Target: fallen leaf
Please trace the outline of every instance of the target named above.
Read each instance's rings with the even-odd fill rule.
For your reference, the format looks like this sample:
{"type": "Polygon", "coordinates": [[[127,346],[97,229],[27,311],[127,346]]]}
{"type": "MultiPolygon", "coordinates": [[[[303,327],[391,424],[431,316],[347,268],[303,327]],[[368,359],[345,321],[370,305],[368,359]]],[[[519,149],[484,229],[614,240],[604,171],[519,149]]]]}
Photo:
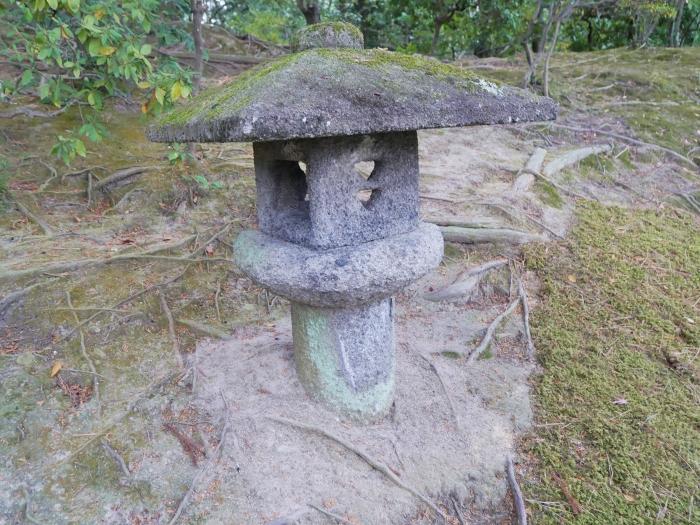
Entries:
{"type": "Polygon", "coordinates": [[[205,252],[207,256],[212,256],[214,253],[214,245],[212,244],[208,244],[205,248],[205,252]]]}
{"type": "Polygon", "coordinates": [[[628,401],[624,398],[620,398],[613,401],[613,404],[618,405],[627,405],[628,403],[628,401]]]}
{"type": "Polygon", "coordinates": [[[52,378],[56,376],[59,373],[63,366],[63,363],[60,361],[55,361],[51,369],[50,376],[52,378]]]}
{"type": "Polygon", "coordinates": [[[566,276],[566,280],[571,283],[576,283],[577,281],[576,276],[572,274],[570,274],[566,276]]]}

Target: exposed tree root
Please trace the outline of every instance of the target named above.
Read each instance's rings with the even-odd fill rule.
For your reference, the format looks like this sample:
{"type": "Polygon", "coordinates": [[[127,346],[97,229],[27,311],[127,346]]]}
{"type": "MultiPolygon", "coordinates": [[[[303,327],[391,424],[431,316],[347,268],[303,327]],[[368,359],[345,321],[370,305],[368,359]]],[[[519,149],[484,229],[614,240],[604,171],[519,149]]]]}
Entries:
{"type": "Polygon", "coordinates": [[[519,298],[520,298],[523,310],[523,320],[527,346],[527,353],[528,357],[533,358],[535,350],[531,334],[529,320],[529,308],[528,297],[521,280],[519,280],[518,287],[519,298]]]}
{"type": "Polygon", "coordinates": [[[531,242],[537,242],[547,240],[543,236],[505,228],[465,228],[454,226],[445,226],[440,228],[445,241],[468,244],[487,243],[523,244],[531,242]]]}
{"type": "Polygon", "coordinates": [[[27,107],[20,107],[4,112],[0,112],[0,118],[11,119],[20,116],[25,116],[33,118],[50,118],[61,114],[67,110],[72,104],[71,102],[65,106],[55,111],[47,112],[40,111],[27,107]]]}
{"type": "Polygon", "coordinates": [[[353,525],[353,523],[334,513],[326,510],[320,507],[310,503],[308,503],[309,507],[310,507],[319,512],[343,525],[353,525]]]}
{"type": "Polygon", "coordinates": [[[136,166],[132,167],[121,169],[98,182],[99,183],[94,184],[93,191],[103,191],[107,189],[112,185],[126,180],[138,175],[140,175],[153,168],[148,166],[136,166]]]}
{"type": "Polygon", "coordinates": [[[469,269],[461,274],[455,282],[439,290],[423,295],[424,299],[435,302],[443,301],[471,296],[471,294],[479,284],[484,273],[496,268],[506,265],[509,261],[506,259],[496,259],[498,260],[489,261],[478,266],[469,269]]]}
{"type": "Polygon", "coordinates": [[[268,419],[276,422],[319,434],[337,443],[349,451],[355,454],[376,470],[385,476],[396,485],[410,493],[422,501],[432,509],[438,516],[447,521],[445,514],[430,500],[415,489],[405,483],[400,479],[384,464],[368,455],[367,453],[341,438],[319,427],[280,417],[272,416],[268,416],[268,419]]]}
{"type": "Polygon", "coordinates": [[[175,324],[172,313],[168,305],[162,290],[159,290],[159,296],[161,308],[166,318],[167,322],[169,335],[172,343],[172,350],[180,369],[184,368],[184,363],[180,351],[180,347],[176,332],[175,331],[175,324]]]}
{"type": "Polygon", "coordinates": [[[583,160],[592,155],[596,155],[609,152],[613,149],[610,144],[599,144],[570,151],[565,154],[558,157],[547,164],[542,171],[542,174],[547,177],[550,177],[556,174],[565,168],[573,165],[583,160]]]}
{"type": "Polygon", "coordinates": [[[534,173],[540,172],[547,152],[544,148],[536,148],[526,163],[523,169],[519,171],[512,186],[512,191],[516,193],[521,193],[528,190],[534,182],[535,178],[534,173]]]}
{"type": "Polygon", "coordinates": [[[29,210],[26,206],[19,201],[15,199],[13,202],[18,210],[29,219],[35,223],[41,228],[45,235],[49,236],[53,236],[54,230],[44,221],[36,215],[29,210]]]}
{"type": "Polygon", "coordinates": [[[431,369],[435,374],[439,381],[449,404],[451,412],[454,418],[456,427],[459,429],[460,425],[458,414],[451,397],[448,389],[439,371],[435,365],[428,357],[418,353],[419,356],[428,364],[431,369]]]}
{"type": "Polygon", "coordinates": [[[149,286],[131,295],[115,304],[111,308],[98,311],[78,324],[78,325],[60,340],[64,340],[73,335],[77,331],[91,322],[106,311],[119,309],[122,306],[131,302],[155,289],[162,288],[180,279],[189,269],[189,264],[185,269],[174,277],[167,280],[161,283],[149,286]]]}
{"type": "Polygon", "coordinates": [[[156,257],[154,254],[161,251],[170,250],[179,248],[195,239],[196,235],[192,235],[172,244],[158,244],[145,251],[137,253],[133,253],[121,254],[103,258],[96,258],[67,261],[50,265],[19,270],[9,270],[4,272],[0,272],[0,280],[7,279],[15,279],[25,277],[29,277],[40,274],[60,273],[72,271],[88,267],[111,264],[116,262],[149,258],[149,259],[170,260],[185,262],[197,262],[189,258],[170,257],[164,256],[156,257]]]}
{"type": "Polygon", "coordinates": [[[492,340],[496,330],[507,316],[511,313],[520,302],[520,298],[518,297],[510,303],[506,309],[494,319],[487,329],[486,333],[478,346],[467,355],[467,361],[472,362],[478,358],[488,347],[492,340]]]}
{"type": "Polygon", "coordinates": [[[103,448],[109,457],[112,458],[120,469],[123,475],[127,478],[131,478],[131,473],[125,461],[122,457],[109,443],[106,439],[102,439],[101,444],[103,448]]]}
{"type": "Polygon", "coordinates": [[[560,185],[549,178],[543,174],[539,172],[530,172],[524,169],[523,168],[523,173],[529,173],[536,177],[541,179],[558,190],[573,197],[585,200],[589,200],[589,198],[581,194],[560,185]]]}
{"type": "MultiPolygon", "coordinates": [[[[86,349],[84,333],[82,329],[78,328],[79,337],[81,352],[89,367],[93,375],[93,389],[96,407],[97,418],[101,418],[101,409],[99,385],[99,375],[96,370],[95,366],[86,349]]],[[[74,308],[71,297],[70,292],[66,290],[66,296],[68,307],[71,308],[73,316],[77,325],[80,326],[80,320],[74,308]]]]}
{"type": "Polygon", "coordinates": [[[579,133],[593,133],[612,137],[637,145],[662,151],[685,163],[690,165],[694,168],[698,168],[697,164],[689,158],[669,148],[652,143],[642,141],[620,134],[599,129],[591,128],[583,128],[561,124],[550,123],[549,126],[579,133]]]}
{"type": "Polygon", "coordinates": [[[45,281],[43,282],[36,283],[19,290],[12,292],[4,297],[0,302],[0,316],[13,304],[17,301],[22,298],[35,288],[42,285],[46,284],[51,281],[45,281]]]}
{"type": "Polygon", "coordinates": [[[518,521],[518,525],[527,525],[527,515],[524,501],[520,487],[515,476],[514,465],[511,456],[509,455],[506,461],[506,469],[508,481],[512,493],[518,521]]]}

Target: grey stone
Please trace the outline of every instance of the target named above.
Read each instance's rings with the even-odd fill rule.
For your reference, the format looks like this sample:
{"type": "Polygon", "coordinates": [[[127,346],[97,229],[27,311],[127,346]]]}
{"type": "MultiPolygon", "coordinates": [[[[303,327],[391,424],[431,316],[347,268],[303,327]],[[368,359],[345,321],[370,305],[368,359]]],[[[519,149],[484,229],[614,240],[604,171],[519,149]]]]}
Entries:
{"type": "Polygon", "coordinates": [[[439,264],[443,254],[443,239],[438,227],[432,224],[421,223],[417,228],[407,233],[357,245],[321,251],[281,240],[252,229],[241,233],[234,244],[235,261],[238,267],[257,283],[276,294],[297,302],[326,307],[357,306],[370,303],[394,294],[425,275],[439,264]]]}
{"type": "Polygon", "coordinates": [[[297,32],[291,42],[293,51],[302,51],[315,48],[347,48],[362,49],[364,46],[364,39],[361,31],[355,26],[351,24],[343,22],[325,22],[306,26],[297,32]]]}
{"type": "Polygon", "coordinates": [[[191,142],[266,141],[313,137],[341,136],[459,126],[550,120],[555,119],[557,107],[553,100],[479,78],[469,71],[425,57],[401,54],[379,49],[366,50],[346,49],[311,49],[288,55],[247,71],[225,86],[214,87],[185,105],[165,114],[147,133],[151,140],[165,142],[191,142]]]}
{"type": "Polygon", "coordinates": [[[254,143],[256,177],[258,223],[261,231],[282,239],[318,248],[329,248],[352,245],[410,231],[419,224],[417,133],[412,131],[401,133],[254,143]],[[374,169],[366,181],[353,166],[362,161],[374,161],[374,169]],[[368,194],[363,202],[358,196],[364,189],[368,194]],[[299,161],[306,163],[306,175],[299,166],[299,161]]]}
{"type": "Polygon", "coordinates": [[[307,392],[342,414],[364,421],[376,419],[391,406],[394,384],[393,294],[438,266],[443,253],[443,237],[437,227],[419,222],[418,146],[416,129],[554,119],[557,107],[552,100],[478,78],[468,71],[423,57],[398,54],[383,50],[362,50],[361,33],[347,24],[321,24],[303,29],[294,43],[300,51],[246,72],[225,87],[216,87],[163,117],[148,131],[151,140],[173,142],[253,141],[254,147],[259,231],[242,231],[234,245],[235,259],[241,270],[257,283],[292,301],[292,324],[297,374],[307,392]],[[372,171],[366,176],[357,167],[372,161],[372,171]]]}
{"type": "Polygon", "coordinates": [[[337,411],[363,421],[373,420],[384,414],[391,404],[394,386],[394,372],[395,368],[393,327],[394,323],[393,299],[386,299],[360,308],[319,308],[297,303],[292,303],[292,324],[295,362],[300,381],[311,396],[322,401],[337,411]]]}

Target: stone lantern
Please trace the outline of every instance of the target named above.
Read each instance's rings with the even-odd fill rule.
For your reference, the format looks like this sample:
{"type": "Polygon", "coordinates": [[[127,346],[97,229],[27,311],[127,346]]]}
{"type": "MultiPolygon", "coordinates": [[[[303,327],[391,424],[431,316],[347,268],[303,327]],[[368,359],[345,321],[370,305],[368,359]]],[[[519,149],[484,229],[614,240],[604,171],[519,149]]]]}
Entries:
{"type": "Polygon", "coordinates": [[[400,54],[380,49],[364,50],[361,32],[351,24],[331,23],[305,27],[296,38],[297,51],[239,75],[232,83],[202,93],[188,104],[163,116],[149,131],[150,140],[168,142],[253,142],[259,230],[242,231],[235,243],[235,262],[254,282],[290,300],[295,360],[299,379],[309,394],[342,414],[365,420],[376,418],[391,406],[394,381],[394,294],[438,266],[443,253],[443,237],[436,226],[419,221],[419,194],[418,129],[555,119],[556,107],[552,100],[476,78],[471,72],[423,57],[400,54]],[[374,164],[369,175],[357,168],[374,164]]]}

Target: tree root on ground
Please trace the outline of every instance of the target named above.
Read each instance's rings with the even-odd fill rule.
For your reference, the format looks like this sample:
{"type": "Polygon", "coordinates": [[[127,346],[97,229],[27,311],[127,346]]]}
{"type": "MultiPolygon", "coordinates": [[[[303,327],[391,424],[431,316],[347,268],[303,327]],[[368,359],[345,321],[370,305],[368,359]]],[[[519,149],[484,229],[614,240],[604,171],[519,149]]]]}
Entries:
{"type": "Polygon", "coordinates": [[[507,316],[514,310],[521,301],[520,297],[518,297],[509,304],[507,308],[496,317],[488,327],[486,333],[478,346],[467,355],[467,362],[474,362],[488,347],[492,340],[496,330],[507,316]]]}
{"type": "Polygon", "coordinates": [[[496,259],[498,260],[489,261],[478,266],[469,269],[464,272],[451,284],[439,290],[423,295],[424,299],[435,302],[444,301],[461,298],[471,295],[480,282],[483,275],[490,270],[506,265],[509,261],[506,259],[496,259]]]}
{"type": "Polygon", "coordinates": [[[165,298],[164,292],[159,289],[159,296],[161,308],[166,318],[168,327],[168,331],[172,344],[172,350],[180,369],[184,368],[184,364],[182,356],[180,352],[180,347],[176,332],[175,331],[175,324],[172,313],[165,298]]]}
{"type": "Polygon", "coordinates": [[[527,515],[524,501],[520,487],[515,476],[513,461],[509,454],[506,461],[506,471],[509,484],[513,497],[514,505],[518,521],[518,525],[527,525],[527,515]]]}
{"type": "Polygon", "coordinates": [[[385,476],[396,485],[410,493],[427,505],[440,517],[447,522],[447,516],[430,500],[415,489],[404,482],[384,464],[368,455],[367,453],[339,437],[319,427],[280,417],[272,416],[267,416],[270,420],[296,428],[319,434],[337,443],[360,458],[373,468],[385,476]]]}
{"type": "Polygon", "coordinates": [[[542,174],[546,177],[551,177],[565,168],[573,165],[583,160],[592,155],[598,155],[602,153],[606,153],[612,151],[612,146],[609,144],[599,144],[570,151],[551,161],[542,170],[542,174]]]}
{"type": "MultiPolygon", "coordinates": [[[[79,337],[81,352],[93,375],[93,389],[96,407],[96,412],[98,419],[101,417],[101,408],[99,384],[99,375],[96,370],[94,363],[87,352],[84,333],[82,328],[78,328],[79,337]]],[[[71,310],[77,326],[80,326],[80,320],[74,308],[71,297],[70,292],[66,290],[66,298],[68,306],[71,310]]]]}
{"type": "Polygon", "coordinates": [[[548,126],[571,131],[578,133],[593,133],[612,137],[640,146],[660,150],[689,165],[696,169],[698,168],[697,164],[689,158],[669,148],[652,143],[646,142],[613,132],[592,128],[583,128],[561,124],[551,123],[548,126]]]}
{"type": "Polygon", "coordinates": [[[487,243],[523,244],[531,242],[540,242],[547,239],[541,235],[529,233],[517,230],[502,228],[464,228],[456,226],[444,226],[440,228],[445,241],[468,244],[487,243]]]}
{"type": "Polygon", "coordinates": [[[310,503],[308,503],[308,506],[343,525],[353,525],[353,523],[334,513],[324,509],[323,508],[310,503]]]}
{"type": "Polygon", "coordinates": [[[233,336],[212,326],[194,320],[186,319],[176,319],[177,323],[187,327],[196,332],[208,337],[212,337],[224,340],[229,340],[233,339],[233,336]]]}
{"type": "Polygon", "coordinates": [[[33,213],[23,204],[19,201],[15,199],[13,202],[18,210],[22,214],[35,223],[41,228],[45,235],[50,236],[54,236],[54,231],[52,227],[47,223],[39,217],[33,213]]]}

